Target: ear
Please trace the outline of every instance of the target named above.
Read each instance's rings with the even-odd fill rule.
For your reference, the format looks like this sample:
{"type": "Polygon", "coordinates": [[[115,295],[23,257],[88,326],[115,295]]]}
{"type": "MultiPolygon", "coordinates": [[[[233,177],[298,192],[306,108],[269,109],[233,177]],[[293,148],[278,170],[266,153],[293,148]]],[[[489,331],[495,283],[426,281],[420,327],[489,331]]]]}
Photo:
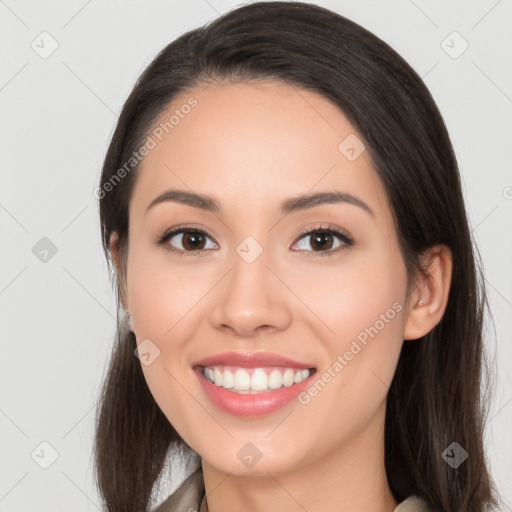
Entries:
{"type": "Polygon", "coordinates": [[[114,264],[116,268],[118,279],[117,279],[120,290],[119,294],[124,310],[128,312],[128,304],[124,288],[125,288],[124,277],[120,267],[121,263],[119,244],[119,237],[117,232],[113,231],[110,236],[110,250],[114,264]]]}
{"type": "Polygon", "coordinates": [[[119,237],[117,232],[113,231],[110,236],[110,251],[112,255],[112,258],[116,268],[116,269],[119,274],[120,266],[120,254],[118,242],[119,242],[119,237]]]}
{"type": "Polygon", "coordinates": [[[421,278],[421,284],[412,292],[408,306],[407,315],[404,327],[404,339],[411,340],[420,338],[432,330],[440,321],[445,311],[448,300],[451,282],[453,261],[451,249],[444,244],[438,244],[427,249],[422,255],[421,260],[429,275],[428,282],[421,278]],[[417,304],[422,300],[422,305],[417,304]]]}

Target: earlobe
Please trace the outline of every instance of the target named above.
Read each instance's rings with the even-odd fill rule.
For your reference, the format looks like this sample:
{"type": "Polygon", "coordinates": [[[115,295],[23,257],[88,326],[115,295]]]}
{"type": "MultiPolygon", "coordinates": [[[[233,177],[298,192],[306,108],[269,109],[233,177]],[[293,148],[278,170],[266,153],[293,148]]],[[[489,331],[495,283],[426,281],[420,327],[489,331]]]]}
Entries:
{"type": "Polygon", "coordinates": [[[119,272],[119,256],[118,239],[118,235],[116,231],[113,231],[110,236],[109,243],[110,241],[110,251],[112,255],[112,258],[118,272],[119,272]]]}
{"type": "Polygon", "coordinates": [[[429,280],[422,280],[421,286],[411,294],[410,303],[404,327],[403,339],[412,340],[421,338],[433,329],[441,320],[447,305],[451,281],[453,260],[450,248],[442,243],[431,247],[421,256],[429,275],[429,280]]]}
{"type": "Polygon", "coordinates": [[[114,264],[115,265],[118,278],[118,285],[120,288],[119,293],[119,297],[125,310],[128,311],[128,304],[127,300],[125,296],[125,285],[124,281],[120,267],[121,262],[120,259],[119,240],[118,233],[113,231],[110,236],[110,250],[114,264]]]}

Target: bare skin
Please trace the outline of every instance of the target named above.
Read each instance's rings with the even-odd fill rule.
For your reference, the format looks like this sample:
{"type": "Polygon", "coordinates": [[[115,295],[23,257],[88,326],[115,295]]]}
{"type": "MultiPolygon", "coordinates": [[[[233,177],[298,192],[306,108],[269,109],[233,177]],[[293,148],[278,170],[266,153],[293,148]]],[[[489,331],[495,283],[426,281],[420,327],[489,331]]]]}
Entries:
{"type": "Polygon", "coordinates": [[[193,96],[199,104],[146,156],[131,198],[128,259],[121,263],[113,234],[112,252],[116,266],[127,265],[123,302],[133,319],[137,343],[149,338],[160,350],[160,356],[142,368],[149,387],[160,408],[188,445],[201,456],[209,512],[289,512],[392,511],[398,503],[389,489],[384,463],[384,426],[387,392],[395,371],[403,340],[420,338],[438,324],[446,308],[453,261],[449,249],[439,244],[423,255],[433,278],[414,291],[406,304],[407,279],[385,191],[371,164],[367,150],[351,162],[338,147],[343,139],[357,133],[337,107],[317,94],[275,82],[255,86],[245,83],[208,85],[177,96],[169,113],[193,96]],[[271,414],[251,419],[232,416],[215,407],[205,395],[192,368],[193,361],[227,351],[251,352],[269,351],[316,366],[318,377],[328,370],[367,327],[384,324],[317,395],[306,404],[296,400],[271,414]],[[326,191],[342,191],[361,199],[373,212],[346,202],[323,204],[282,215],[278,208],[286,198],[326,191]],[[153,199],[169,188],[210,195],[220,203],[222,209],[215,213],[175,202],[162,202],[146,211],[153,199]],[[205,231],[202,255],[195,255],[180,233],[160,246],[152,243],[163,231],[184,225],[205,231]],[[350,247],[335,235],[316,245],[306,231],[326,226],[349,233],[354,242],[350,247]],[[235,249],[250,235],[264,251],[250,264],[235,249]],[[262,453],[261,459],[249,469],[236,455],[248,441],[262,453]]]}

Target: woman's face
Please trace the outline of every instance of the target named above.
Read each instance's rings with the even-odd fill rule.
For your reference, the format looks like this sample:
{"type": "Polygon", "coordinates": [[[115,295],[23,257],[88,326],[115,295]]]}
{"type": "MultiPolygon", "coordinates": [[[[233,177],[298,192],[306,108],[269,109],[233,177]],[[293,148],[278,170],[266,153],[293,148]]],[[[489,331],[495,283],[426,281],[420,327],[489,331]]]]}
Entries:
{"type": "Polygon", "coordinates": [[[246,83],[208,85],[180,95],[161,119],[164,124],[174,114],[171,123],[150,133],[153,141],[137,177],[130,208],[126,306],[132,315],[144,375],[157,404],[180,435],[206,462],[229,474],[278,474],[337,455],[352,456],[355,464],[366,449],[369,453],[382,441],[386,398],[402,346],[406,316],[406,274],[386,194],[355,131],[338,108],[315,93],[274,82],[254,86],[246,83]],[[195,364],[214,355],[222,355],[212,366],[213,377],[227,385],[273,387],[277,390],[239,393],[207,381],[195,364]],[[191,205],[178,200],[159,201],[148,208],[154,199],[171,190],[209,196],[219,207],[214,211],[196,199],[191,205]],[[340,200],[287,203],[291,200],[322,193],[340,193],[340,200]],[[245,355],[266,352],[264,359],[251,363],[226,358],[224,354],[245,355]],[[156,241],[168,230],[181,228],[186,232],[178,232],[157,245],[156,241]],[[316,369],[306,380],[289,385],[307,374],[300,369],[316,369]],[[293,362],[280,362],[272,356],[286,357],[293,362]]]}

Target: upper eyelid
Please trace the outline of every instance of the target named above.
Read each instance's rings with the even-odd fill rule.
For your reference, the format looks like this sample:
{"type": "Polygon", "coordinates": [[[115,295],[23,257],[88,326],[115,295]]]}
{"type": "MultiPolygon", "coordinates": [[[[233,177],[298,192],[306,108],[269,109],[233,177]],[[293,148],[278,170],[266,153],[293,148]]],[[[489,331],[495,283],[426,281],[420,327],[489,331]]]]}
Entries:
{"type": "Polygon", "coordinates": [[[174,229],[174,228],[165,232],[163,236],[169,239],[178,234],[186,232],[197,232],[202,233],[209,237],[213,241],[218,244],[213,236],[209,232],[209,231],[202,227],[190,226],[182,226],[174,229]]]}
{"type": "Polygon", "coordinates": [[[301,230],[293,236],[295,237],[301,237],[305,235],[309,235],[315,232],[321,232],[323,231],[328,232],[332,232],[333,235],[338,235],[344,236],[352,240],[352,236],[345,230],[341,228],[336,227],[329,223],[327,226],[320,226],[309,228],[304,229],[306,230],[301,230]]]}

